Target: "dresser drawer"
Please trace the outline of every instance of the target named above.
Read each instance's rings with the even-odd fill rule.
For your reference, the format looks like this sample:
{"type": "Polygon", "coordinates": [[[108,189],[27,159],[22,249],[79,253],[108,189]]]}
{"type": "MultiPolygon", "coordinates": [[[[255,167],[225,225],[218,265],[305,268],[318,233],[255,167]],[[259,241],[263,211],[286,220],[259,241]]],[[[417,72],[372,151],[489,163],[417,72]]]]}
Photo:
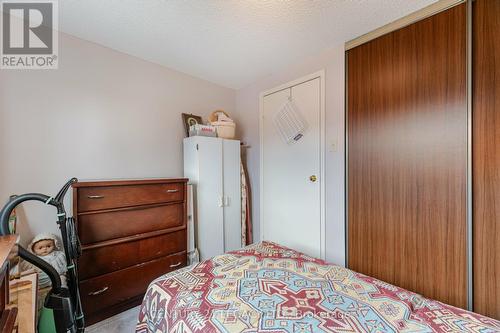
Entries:
{"type": "Polygon", "coordinates": [[[114,305],[124,302],[138,296],[144,294],[150,282],[161,275],[186,265],[186,253],[184,253],[161,258],[101,276],[82,281],[80,287],[83,308],[85,315],[92,315],[99,311],[114,305]],[[175,268],[169,267],[180,262],[183,263],[175,268]]]}
{"type": "Polygon", "coordinates": [[[78,217],[78,227],[79,237],[82,244],[88,244],[155,231],[159,230],[183,226],[185,225],[184,206],[182,203],[143,208],[139,207],[117,211],[112,211],[87,214],[80,214],[78,217]]]}
{"type": "Polygon", "coordinates": [[[78,212],[82,212],[136,206],[138,205],[164,203],[184,200],[184,183],[166,183],[164,184],[149,184],[131,185],[109,186],[81,187],[78,191],[78,196],[77,200],[78,212]]]}
{"type": "Polygon", "coordinates": [[[148,238],[106,246],[84,249],[82,255],[79,259],[79,271],[80,279],[84,280],[93,277],[118,270],[175,253],[186,251],[187,247],[187,242],[186,229],[179,231],[148,238]]]}

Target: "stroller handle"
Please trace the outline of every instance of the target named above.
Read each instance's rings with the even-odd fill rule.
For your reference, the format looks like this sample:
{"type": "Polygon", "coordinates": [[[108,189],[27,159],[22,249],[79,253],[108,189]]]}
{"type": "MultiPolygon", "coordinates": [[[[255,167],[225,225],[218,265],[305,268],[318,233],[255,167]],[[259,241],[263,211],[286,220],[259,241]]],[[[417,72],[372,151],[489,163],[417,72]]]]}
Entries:
{"type": "MultiPolygon", "coordinates": [[[[60,204],[50,197],[49,196],[37,193],[29,193],[14,197],[8,202],[0,212],[0,235],[10,235],[9,224],[9,218],[14,208],[23,202],[28,201],[40,201],[59,208],[60,204]]],[[[19,246],[19,256],[30,263],[38,267],[47,274],[51,281],[54,290],[59,290],[61,287],[61,280],[57,271],[48,263],[22,247],[23,246],[19,246]]]]}

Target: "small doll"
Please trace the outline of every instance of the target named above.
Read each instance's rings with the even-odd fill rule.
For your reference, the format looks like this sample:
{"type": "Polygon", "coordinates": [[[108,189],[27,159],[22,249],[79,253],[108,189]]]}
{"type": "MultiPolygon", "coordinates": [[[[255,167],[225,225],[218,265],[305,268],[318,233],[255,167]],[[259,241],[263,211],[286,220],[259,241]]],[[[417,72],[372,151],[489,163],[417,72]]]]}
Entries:
{"type": "MultiPolygon", "coordinates": [[[[47,262],[58,272],[61,277],[62,284],[66,286],[66,281],[65,274],[67,270],[67,266],[65,254],[60,250],[57,238],[53,234],[43,233],[36,236],[29,245],[28,250],[40,258],[47,262]]],[[[42,288],[50,285],[50,279],[46,274],[39,269],[36,269],[39,275],[39,286],[42,288]]]]}

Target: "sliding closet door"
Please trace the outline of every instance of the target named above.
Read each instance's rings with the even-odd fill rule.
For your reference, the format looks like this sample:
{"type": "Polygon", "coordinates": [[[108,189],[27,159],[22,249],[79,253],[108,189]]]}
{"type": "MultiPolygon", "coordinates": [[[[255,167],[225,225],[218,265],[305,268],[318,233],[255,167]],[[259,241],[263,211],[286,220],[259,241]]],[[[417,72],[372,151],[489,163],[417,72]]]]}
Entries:
{"type": "Polygon", "coordinates": [[[473,4],[473,67],[474,71],[473,80],[473,171],[474,233],[473,251],[474,265],[474,311],[500,320],[500,0],[476,0],[473,4]]]}
{"type": "Polygon", "coordinates": [[[348,266],[352,269],[441,301],[460,307],[466,307],[467,294],[466,275],[466,171],[467,161],[466,6],[460,5],[347,51],[348,177],[348,266]]]}

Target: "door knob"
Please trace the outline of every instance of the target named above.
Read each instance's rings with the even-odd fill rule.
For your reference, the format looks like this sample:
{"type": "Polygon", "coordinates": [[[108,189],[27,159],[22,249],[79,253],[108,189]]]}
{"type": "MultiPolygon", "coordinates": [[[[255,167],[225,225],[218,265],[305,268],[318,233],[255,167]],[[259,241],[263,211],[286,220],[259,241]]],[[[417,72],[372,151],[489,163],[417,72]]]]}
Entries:
{"type": "Polygon", "coordinates": [[[311,175],[309,178],[310,181],[312,182],[316,182],[317,178],[317,176],[315,175],[311,175]]]}

